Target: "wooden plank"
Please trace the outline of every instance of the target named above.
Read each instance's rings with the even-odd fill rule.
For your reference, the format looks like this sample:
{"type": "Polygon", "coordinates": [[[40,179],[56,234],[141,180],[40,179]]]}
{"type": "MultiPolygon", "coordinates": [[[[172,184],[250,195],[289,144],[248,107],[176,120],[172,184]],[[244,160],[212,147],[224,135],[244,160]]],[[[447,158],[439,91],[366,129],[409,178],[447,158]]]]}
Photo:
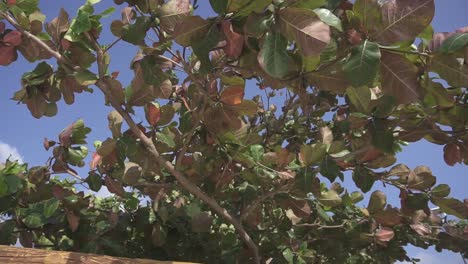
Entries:
{"type": "Polygon", "coordinates": [[[41,263],[48,264],[72,264],[76,263],[93,264],[192,264],[194,263],[169,261],[160,261],[144,259],[136,259],[112,257],[104,255],[88,254],[74,252],[70,252],[46,250],[5,246],[0,245],[0,263],[5,264],[22,264],[26,263],[31,264],[41,263]]]}

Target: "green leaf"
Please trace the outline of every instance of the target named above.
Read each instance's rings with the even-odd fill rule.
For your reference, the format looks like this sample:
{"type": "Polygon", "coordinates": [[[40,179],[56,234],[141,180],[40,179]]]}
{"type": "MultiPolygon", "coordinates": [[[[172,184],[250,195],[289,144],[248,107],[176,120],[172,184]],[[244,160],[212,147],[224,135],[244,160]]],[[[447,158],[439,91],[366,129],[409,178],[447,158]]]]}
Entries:
{"type": "Polygon", "coordinates": [[[319,162],[325,157],[327,150],[327,146],[321,143],[315,143],[317,144],[307,145],[302,145],[300,149],[299,157],[301,162],[302,163],[306,166],[309,166],[315,164],[319,162]]]}
{"type": "Polygon", "coordinates": [[[362,86],[358,87],[348,87],[346,90],[346,94],[350,100],[353,106],[354,105],[355,106],[357,111],[363,113],[369,113],[369,108],[371,101],[371,92],[369,88],[365,86],[362,86]]]}
{"type": "Polygon", "coordinates": [[[304,56],[314,56],[319,55],[324,48],[329,44],[331,39],[330,34],[330,27],[321,21],[319,16],[314,11],[305,9],[293,8],[286,8],[280,11],[279,21],[281,33],[290,40],[294,40],[298,45],[304,56]]]}
{"type": "Polygon", "coordinates": [[[60,203],[60,201],[54,198],[49,200],[44,204],[43,214],[45,218],[49,218],[49,217],[53,216],[59,207],[60,203]]]}
{"type": "Polygon", "coordinates": [[[167,133],[158,132],[157,131],[156,136],[157,141],[161,142],[168,146],[168,147],[173,148],[175,147],[175,142],[172,137],[167,134],[167,133]]]}
{"type": "Polygon", "coordinates": [[[295,63],[291,56],[287,53],[287,41],[281,34],[277,32],[271,33],[267,33],[262,47],[260,52],[258,56],[258,60],[261,66],[267,73],[273,77],[281,79],[285,77],[292,72],[295,68],[295,63]]]}
{"type": "Polygon", "coordinates": [[[376,179],[375,175],[369,170],[366,168],[362,166],[357,166],[353,172],[352,176],[353,180],[358,188],[359,188],[365,193],[366,193],[371,190],[372,187],[376,179]]]}
{"type": "Polygon", "coordinates": [[[77,146],[79,147],[68,148],[67,161],[67,162],[71,164],[71,165],[80,166],[80,167],[85,164],[81,163],[83,162],[84,158],[86,158],[88,151],[87,147],[83,146],[77,146]]]}
{"type": "Polygon", "coordinates": [[[83,33],[87,32],[92,29],[92,24],[90,16],[91,16],[94,11],[93,7],[87,3],[86,4],[79,8],[77,15],[71,22],[68,30],[64,37],[67,40],[72,42],[76,42],[80,40],[82,32],[83,33]]]}
{"type": "Polygon", "coordinates": [[[322,192],[320,197],[318,199],[322,204],[328,207],[335,207],[341,204],[342,202],[342,200],[340,196],[333,190],[329,190],[325,192],[322,192]]]}
{"type": "Polygon", "coordinates": [[[81,85],[89,85],[94,84],[97,82],[98,78],[95,74],[88,70],[83,70],[75,73],[74,76],[77,82],[81,85]]]}
{"type": "Polygon", "coordinates": [[[420,210],[424,210],[428,208],[428,204],[429,198],[426,194],[427,193],[415,193],[411,194],[408,194],[406,198],[406,202],[405,205],[410,209],[414,211],[420,210]]]}
{"type": "Polygon", "coordinates": [[[443,42],[439,49],[440,52],[446,54],[453,53],[461,49],[467,45],[468,43],[468,33],[462,33],[458,34],[455,34],[450,37],[443,42]]]}
{"type": "Polygon", "coordinates": [[[216,26],[211,26],[206,36],[192,45],[193,50],[199,59],[201,63],[200,70],[201,73],[207,73],[212,72],[213,68],[209,55],[210,51],[220,42],[221,36],[216,26]]]}
{"type": "Polygon", "coordinates": [[[271,5],[271,0],[237,0],[235,1],[229,1],[229,3],[226,14],[227,13],[234,12],[234,17],[242,17],[247,16],[252,13],[254,12],[259,13],[263,11],[270,3],[271,5]]]}
{"type": "Polygon", "coordinates": [[[432,58],[430,70],[437,73],[440,77],[444,79],[449,85],[457,87],[468,87],[468,66],[465,64],[460,62],[455,56],[451,55],[443,55],[437,54],[432,58]]]}
{"type": "Polygon", "coordinates": [[[340,31],[343,31],[341,21],[338,17],[329,10],[327,9],[322,8],[318,8],[313,10],[314,12],[320,19],[322,21],[326,24],[330,26],[334,27],[340,31]]]}
{"type": "Polygon", "coordinates": [[[297,0],[299,1],[294,1],[292,7],[302,8],[307,9],[315,9],[323,6],[326,4],[327,0],[297,0]]]}
{"type": "Polygon", "coordinates": [[[45,220],[41,214],[37,213],[31,213],[24,218],[23,221],[26,226],[30,228],[38,228],[44,225],[45,224],[45,220]]]}
{"type": "MultiPolygon", "coordinates": [[[[11,194],[17,193],[22,187],[23,189],[23,183],[21,179],[17,175],[13,174],[9,174],[4,177],[4,180],[8,188],[8,193],[11,194]]],[[[1,190],[0,192],[1,194],[1,190]]]]}
{"type": "Polygon", "coordinates": [[[379,68],[380,60],[381,56],[379,47],[377,43],[372,42],[365,40],[361,45],[353,47],[351,50],[351,55],[348,59],[343,66],[343,70],[347,78],[355,87],[372,84],[372,83],[376,76],[379,68]]]}
{"type": "Polygon", "coordinates": [[[249,151],[252,158],[257,162],[261,161],[263,159],[264,153],[264,149],[262,145],[256,144],[251,146],[250,145],[249,151]]]}
{"type": "Polygon", "coordinates": [[[100,175],[93,171],[89,172],[87,179],[86,177],[86,182],[91,190],[97,192],[101,189],[102,185],[102,179],[100,175]]]}
{"type": "Polygon", "coordinates": [[[442,184],[438,185],[431,190],[432,195],[438,197],[442,198],[447,196],[450,194],[451,188],[446,184],[442,184]]]}
{"type": "Polygon", "coordinates": [[[288,264],[294,264],[294,254],[290,248],[286,248],[282,253],[283,256],[286,260],[288,264]]]}
{"type": "Polygon", "coordinates": [[[338,177],[343,181],[343,173],[342,173],[340,168],[333,159],[327,156],[327,157],[323,159],[322,163],[320,165],[320,174],[330,180],[330,182],[334,182],[337,176],[338,177]]]}
{"type": "Polygon", "coordinates": [[[370,33],[375,33],[374,28],[377,28],[382,22],[382,16],[381,9],[378,3],[378,0],[356,0],[353,7],[353,10],[355,14],[360,20],[363,26],[368,30],[373,31],[370,33]]]}
{"type": "Polygon", "coordinates": [[[144,45],[144,41],[146,37],[146,33],[149,29],[151,24],[151,20],[149,17],[145,16],[139,16],[141,17],[137,17],[134,23],[125,25],[122,28],[122,38],[123,40],[135,45],[144,45]]]}
{"type": "Polygon", "coordinates": [[[381,191],[377,190],[372,193],[370,198],[369,203],[367,208],[371,214],[383,210],[387,202],[386,197],[386,195],[381,191]]]}
{"type": "Polygon", "coordinates": [[[453,215],[461,219],[465,219],[468,218],[468,209],[464,203],[454,198],[433,198],[431,201],[436,205],[440,207],[441,211],[451,215],[453,215]]]}
{"type": "Polygon", "coordinates": [[[374,146],[380,150],[386,153],[393,153],[393,149],[394,139],[392,131],[389,130],[385,121],[383,121],[380,119],[375,119],[370,129],[372,136],[372,145],[374,146]]]}
{"type": "Polygon", "coordinates": [[[197,41],[201,39],[206,36],[210,28],[211,23],[207,20],[205,20],[199,16],[187,16],[182,19],[180,23],[175,26],[173,36],[176,42],[181,45],[185,47],[191,46],[197,41]]]}
{"type": "Polygon", "coordinates": [[[210,3],[212,8],[215,12],[219,14],[223,14],[225,11],[228,5],[229,0],[210,0],[210,3]]]}

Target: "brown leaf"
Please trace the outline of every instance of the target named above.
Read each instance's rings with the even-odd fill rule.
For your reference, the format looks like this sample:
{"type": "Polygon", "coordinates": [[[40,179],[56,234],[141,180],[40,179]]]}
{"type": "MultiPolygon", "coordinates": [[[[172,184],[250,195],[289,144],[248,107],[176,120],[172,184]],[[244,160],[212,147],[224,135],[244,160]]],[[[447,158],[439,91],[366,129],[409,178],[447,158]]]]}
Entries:
{"type": "Polygon", "coordinates": [[[160,247],[164,245],[166,241],[166,234],[159,223],[158,223],[154,225],[153,228],[151,236],[151,240],[154,246],[156,247],[160,247]]]}
{"type": "Polygon", "coordinates": [[[220,101],[226,104],[231,105],[237,105],[242,103],[244,95],[244,86],[240,85],[234,85],[236,86],[231,86],[224,88],[220,97],[220,101]]]}
{"type": "Polygon", "coordinates": [[[338,70],[339,71],[322,71],[307,73],[306,78],[310,85],[314,86],[320,90],[332,92],[338,94],[343,94],[348,86],[349,84],[344,75],[342,71],[338,70]]]}
{"type": "Polygon", "coordinates": [[[226,45],[223,50],[228,57],[233,58],[238,58],[241,54],[243,49],[244,39],[243,35],[240,34],[234,31],[231,22],[224,19],[221,23],[221,27],[223,32],[226,37],[226,41],[227,41],[226,45]]]}
{"type": "Polygon", "coordinates": [[[60,12],[58,17],[54,18],[50,23],[46,24],[46,30],[55,42],[58,43],[61,38],[61,34],[66,32],[70,26],[69,21],[69,16],[65,9],[61,8],[60,12]]]}
{"type": "Polygon", "coordinates": [[[76,215],[73,211],[68,211],[66,215],[69,226],[72,232],[74,232],[78,229],[79,225],[80,217],[76,215]]]}
{"type": "Polygon", "coordinates": [[[161,21],[160,23],[163,30],[171,34],[175,27],[182,19],[190,14],[191,9],[190,0],[171,0],[164,3],[159,11],[160,13],[159,17],[161,21]]]}
{"type": "Polygon", "coordinates": [[[397,42],[412,40],[430,24],[434,16],[435,10],[434,0],[389,0],[384,3],[381,10],[382,10],[383,28],[379,30],[378,34],[376,38],[380,44],[388,45],[397,42]]]}
{"type": "Polygon", "coordinates": [[[393,226],[401,224],[403,219],[402,218],[398,209],[394,208],[389,205],[388,205],[384,211],[380,211],[375,214],[374,217],[378,223],[384,226],[386,226],[393,227],[393,226]]]}
{"type": "Polygon", "coordinates": [[[205,212],[196,215],[192,217],[191,224],[192,231],[196,233],[205,233],[210,231],[213,219],[213,217],[209,214],[205,212]]]}
{"type": "Polygon", "coordinates": [[[113,193],[121,197],[125,197],[125,191],[121,183],[113,179],[109,176],[107,175],[104,180],[109,192],[113,193]]]}
{"type": "Polygon", "coordinates": [[[304,56],[314,56],[319,54],[330,42],[330,27],[321,21],[319,17],[311,10],[296,8],[285,8],[280,11],[279,15],[281,31],[283,35],[288,37],[288,39],[296,41],[304,56]]]}
{"type": "Polygon", "coordinates": [[[422,98],[422,88],[418,80],[418,70],[414,64],[403,56],[401,55],[389,52],[382,52],[381,68],[382,80],[382,89],[385,94],[395,97],[398,104],[406,104],[416,102],[422,98]]]}
{"type": "Polygon", "coordinates": [[[453,143],[448,143],[444,148],[444,159],[446,163],[450,166],[454,166],[457,163],[462,161],[462,158],[460,148],[457,144],[453,143]]]}
{"type": "Polygon", "coordinates": [[[428,167],[424,166],[419,166],[414,169],[412,173],[409,174],[408,181],[408,188],[419,190],[425,190],[430,188],[435,184],[436,180],[436,178],[432,175],[432,171],[428,167]]]}
{"type": "Polygon", "coordinates": [[[293,210],[294,214],[299,217],[301,218],[305,218],[309,217],[311,213],[311,209],[307,201],[298,199],[289,198],[281,202],[284,208],[287,208],[293,210]]]}
{"type": "Polygon", "coordinates": [[[44,97],[40,94],[35,94],[35,95],[29,98],[26,102],[27,106],[33,117],[37,118],[37,119],[43,116],[45,111],[46,111],[47,103],[44,97]]]}
{"type": "Polygon", "coordinates": [[[19,241],[23,247],[28,248],[32,248],[33,244],[33,235],[31,231],[22,231],[20,232],[19,241]]]}

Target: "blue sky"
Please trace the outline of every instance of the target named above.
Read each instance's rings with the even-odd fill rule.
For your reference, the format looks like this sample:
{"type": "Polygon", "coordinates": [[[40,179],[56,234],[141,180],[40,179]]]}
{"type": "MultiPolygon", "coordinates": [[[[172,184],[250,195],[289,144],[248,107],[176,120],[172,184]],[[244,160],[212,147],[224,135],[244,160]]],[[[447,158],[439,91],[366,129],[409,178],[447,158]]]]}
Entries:
{"type": "MultiPolygon", "coordinates": [[[[0,121],[4,127],[0,133],[0,159],[4,159],[11,154],[22,159],[32,165],[39,165],[44,164],[50,154],[43,149],[42,142],[44,136],[55,140],[59,132],[69,124],[79,118],[83,118],[86,124],[94,130],[89,136],[90,149],[94,140],[101,140],[111,135],[107,128],[107,114],[112,110],[103,104],[104,99],[101,93],[97,90],[92,94],[84,93],[76,96],[74,105],[69,106],[59,102],[59,111],[56,117],[36,119],[32,117],[25,105],[18,105],[10,99],[15,91],[20,88],[20,79],[22,74],[33,69],[36,64],[30,64],[20,57],[18,61],[9,66],[0,68],[0,121]]],[[[443,160],[442,146],[435,145],[424,141],[413,144],[405,148],[403,152],[398,155],[398,161],[406,164],[411,168],[425,164],[430,166],[433,172],[438,178],[438,183],[448,183],[452,188],[452,196],[462,199],[468,196],[466,189],[468,185],[468,167],[461,165],[450,167],[445,164],[443,160]]],[[[436,0],[436,13],[433,23],[434,31],[453,31],[461,27],[468,26],[468,17],[466,13],[468,9],[468,0],[436,0]]],[[[132,77],[132,73],[129,69],[129,62],[135,54],[136,49],[126,45],[119,44],[112,49],[111,54],[112,61],[110,71],[120,71],[119,80],[125,85],[129,83],[132,77]]],[[[60,7],[64,7],[72,17],[79,6],[83,4],[85,0],[40,0],[41,11],[46,14],[48,21],[58,15],[60,7]]],[[[464,263],[458,254],[448,252],[438,253],[433,250],[424,250],[413,248],[408,248],[412,255],[424,259],[423,263],[464,263]]],[[[393,189],[383,190],[388,193],[390,203],[398,204],[398,193],[393,189]]],[[[106,30],[99,40],[104,44],[110,44],[115,38],[106,30]]],[[[204,8],[198,11],[205,16],[213,13],[208,6],[208,0],[198,2],[204,8]]],[[[104,0],[95,7],[101,11],[114,1],[104,0]]],[[[105,18],[103,22],[108,23],[120,17],[119,8],[111,17],[105,18]]],[[[145,117],[141,116],[135,119],[140,122],[145,117]]],[[[247,97],[254,96],[247,93],[247,97]]]]}

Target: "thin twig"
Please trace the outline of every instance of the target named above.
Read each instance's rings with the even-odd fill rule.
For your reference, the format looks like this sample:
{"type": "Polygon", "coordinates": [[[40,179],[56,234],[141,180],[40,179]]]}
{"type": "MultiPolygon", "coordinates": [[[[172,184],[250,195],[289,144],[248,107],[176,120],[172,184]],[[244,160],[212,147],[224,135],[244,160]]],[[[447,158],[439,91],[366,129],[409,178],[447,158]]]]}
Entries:
{"type": "Polygon", "coordinates": [[[123,39],[120,37],[118,38],[103,50],[104,53],[106,53],[115,45],[121,40],[123,39]]]}

